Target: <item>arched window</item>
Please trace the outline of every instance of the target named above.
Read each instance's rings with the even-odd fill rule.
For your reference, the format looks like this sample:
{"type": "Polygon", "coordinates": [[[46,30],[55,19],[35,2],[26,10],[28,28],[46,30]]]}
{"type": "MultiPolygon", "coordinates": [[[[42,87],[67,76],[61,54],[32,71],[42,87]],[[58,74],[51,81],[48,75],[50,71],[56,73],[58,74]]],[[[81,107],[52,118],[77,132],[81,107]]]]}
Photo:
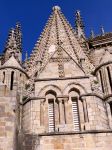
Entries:
{"type": "Polygon", "coordinates": [[[2,81],[4,84],[5,80],[5,72],[3,72],[3,79],[2,81]]]}
{"type": "Polygon", "coordinates": [[[13,90],[14,76],[14,71],[11,72],[11,77],[10,86],[10,90],[13,90]]]}
{"type": "Polygon", "coordinates": [[[46,99],[48,102],[48,118],[49,132],[54,132],[55,130],[56,122],[55,124],[56,117],[55,119],[55,114],[56,110],[55,109],[56,97],[56,93],[53,91],[48,91],[46,94],[46,99]]]}
{"type": "Polygon", "coordinates": [[[80,122],[79,109],[78,103],[79,97],[78,93],[76,91],[75,92],[73,88],[69,93],[69,96],[71,100],[72,104],[72,114],[73,118],[74,130],[76,131],[80,131],[80,122]]]}
{"type": "Polygon", "coordinates": [[[104,94],[104,90],[103,79],[101,69],[99,72],[101,85],[102,91],[104,94]]]}

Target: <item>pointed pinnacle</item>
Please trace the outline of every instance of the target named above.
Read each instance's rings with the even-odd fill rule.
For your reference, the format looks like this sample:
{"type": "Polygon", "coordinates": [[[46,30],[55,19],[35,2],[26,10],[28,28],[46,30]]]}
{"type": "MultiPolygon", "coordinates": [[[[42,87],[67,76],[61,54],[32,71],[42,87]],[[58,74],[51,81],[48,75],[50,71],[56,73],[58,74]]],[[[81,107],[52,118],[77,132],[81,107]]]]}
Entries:
{"type": "Polygon", "coordinates": [[[82,18],[79,10],[77,10],[75,15],[76,17],[76,22],[75,20],[76,26],[76,27],[80,26],[83,30],[84,26],[82,18]]]}
{"type": "Polygon", "coordinates": [[[91,29],[91,33],[90,37],[92,38],[96,37],[94,35],[94,31],[92,30],[91,29]]]}
{"type": "Polygon", "coordinates": [[[79,18],[81,18],[80,11],[81,10],[77,10],[76,12],[76,16],[79,18]]]}
{"type": "Polygon", "coordinates": [[[105,33],[103,26],[101,26],[101,34],[104,35],[105,33]]]}
{"type": "Polygon", "coordinates": [[[15,35],[14,28],[11,28],[9,32],[8,39],[6,45],[6,46],[10,45],[10,42],[15,41],[15,35]]]}
{"type": "Polygon", "coordinates": [[[26,60],[28,60],[28,54],[26,50],[25,59],[26,60]]]}

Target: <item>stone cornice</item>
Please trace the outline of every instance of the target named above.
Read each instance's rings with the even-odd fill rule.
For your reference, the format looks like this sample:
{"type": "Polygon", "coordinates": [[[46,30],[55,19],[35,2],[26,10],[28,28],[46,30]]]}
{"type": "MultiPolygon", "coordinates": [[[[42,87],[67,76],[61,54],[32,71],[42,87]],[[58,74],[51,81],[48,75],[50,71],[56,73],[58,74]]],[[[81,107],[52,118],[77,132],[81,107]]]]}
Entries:
{"type": "Polygon", "coordinates": [[[70,77],[58,78],[50,78],[40,79],[36,79],[35,82],[41,81],[45,81],[58,80],[64,80],[77,79],[85,79],[90,77],[88,76],[77,76],[75,77],[70,77]]]}
{"type": "MultiPolygon", "coordinates": [[[[104,98],[97,94],[93,93],[88,93],[86,94],[80,95],[79,99],[80,98],[83,102],[83,98],[86,97],[91,96],[95,96],[101,99],[102,100],[104,100],[104,98]]],[[[22,103],[20,104],[23,105],[24,105],[30,101],[36,100],[45,99],[45,97],[31,97],[27,99],[22,103]]],[[[59,96],[56,98],[68,98],[68,96],[64,95],[66,96],[59,96]]]]}
{"type": "Polygon", "coordinates": [[[107,133],[112,133],[112,130],[88,130],[86,131],[82,131],[76,132],[70,131],[72,132],[59,132],[45,133],[40,134],[37,136],[52,136],[65,135],[69,135],[80,134],[80,135],[84,134],[82,135],[87,134],[94,134],[107,133]]]}

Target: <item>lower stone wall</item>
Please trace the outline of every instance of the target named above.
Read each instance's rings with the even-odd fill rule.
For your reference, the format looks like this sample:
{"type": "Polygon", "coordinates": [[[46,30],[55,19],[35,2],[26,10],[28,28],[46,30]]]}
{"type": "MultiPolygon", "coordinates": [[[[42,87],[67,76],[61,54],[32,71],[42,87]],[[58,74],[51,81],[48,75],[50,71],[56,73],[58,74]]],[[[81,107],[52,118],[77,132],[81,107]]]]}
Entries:
{"type": "Polygon", "coordinates": [[[112,150],[112,130],[110,131],[88,131],[81,133],[83,132],[77,133],[59,133],[55,134],[51,133],[39,135],[27,134],[25,134],[21,144],[22,144],[22,149],[18,149],[21,150],[112,150]]]}
{"type": "MultiPolygon", "coordinates": [[[[11,106],[13,101],[13,98],[7,97],[9,98],[6,98],[0,97],[0,150],[16,150],[16,140],[15,131],[16,133],[15,127],[15,123],[16,119],[15,116],[15,112],[13,112],[12,107],[14,106],[11,106]]],[[[15,98],[14,101],[15,103],[15,98]]]]}
{"type": "Polygon", "coordinates": [[[75,134],[70,134],[58,135],[60,134],[56,135],[43,135],[39,136],[40,138],[40,146],[35,150],[112,150],[112,132],[108,133],[104,132],[102,133],[91,133],[75,134]]]}

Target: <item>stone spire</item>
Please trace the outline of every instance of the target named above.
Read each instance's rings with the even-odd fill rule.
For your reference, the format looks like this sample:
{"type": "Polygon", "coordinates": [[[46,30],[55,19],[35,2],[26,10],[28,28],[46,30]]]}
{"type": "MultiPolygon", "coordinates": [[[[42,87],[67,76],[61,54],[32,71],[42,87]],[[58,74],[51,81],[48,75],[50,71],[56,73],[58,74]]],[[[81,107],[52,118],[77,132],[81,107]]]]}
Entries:
{"type": "Polygon", "coordinates": [[[17,50],[17,45],[15,37],[15,33],[14,28],[11,28],[11,30],[9,32],[8,38],[6,43],[5,50],[4,52],[10,51],[8,52],[12,53],[17,50]]]}
{"type": "Polygon", "coordinates": [[[75,17],[76,16],[75,26],[76,28],[76,32],[79,38],[82,36],[84,36],[84,26],[82,18],[79,10],[77,10],[76,13],[75,17]]]}
{"type": "Polygon", "coordinates": [[[20,27],[17,23],[15,30],[13,27],[9,32],[8,37],[5,47],[4,52],[4,62],[6,62],[12,55],[13,52],[15,58],[16,58],[18,62],[21,62],[21,52],[22,48],[21,43],[21,36],[20,27]]]}

